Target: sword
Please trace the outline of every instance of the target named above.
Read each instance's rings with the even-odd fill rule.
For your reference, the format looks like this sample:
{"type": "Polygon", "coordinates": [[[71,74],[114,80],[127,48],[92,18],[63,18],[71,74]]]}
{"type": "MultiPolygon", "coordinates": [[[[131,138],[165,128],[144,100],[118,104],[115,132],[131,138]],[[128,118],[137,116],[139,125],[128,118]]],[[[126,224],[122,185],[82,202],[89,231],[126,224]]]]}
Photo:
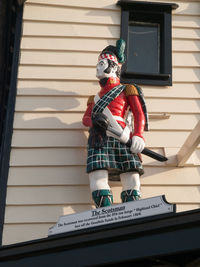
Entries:
{"type": "MultiPolygon", "coordinates": [[[[159,161],[163,162],[168,160],[168,158],[164,157],[164,156],[157,153],[147,148],[144,148],[142,152],[141,153],[154,159],[158,161],[159,161]]],[[[118,131],[114,129],[109,125],[108,124],[107,129],[108,131],[114,134],[119,137],[121,137],[122,133],[123,130],[119,131],[118,131]]],[[[128,147],[131,147],[132,141],[130,138],[126,144],[128,147]]]]}

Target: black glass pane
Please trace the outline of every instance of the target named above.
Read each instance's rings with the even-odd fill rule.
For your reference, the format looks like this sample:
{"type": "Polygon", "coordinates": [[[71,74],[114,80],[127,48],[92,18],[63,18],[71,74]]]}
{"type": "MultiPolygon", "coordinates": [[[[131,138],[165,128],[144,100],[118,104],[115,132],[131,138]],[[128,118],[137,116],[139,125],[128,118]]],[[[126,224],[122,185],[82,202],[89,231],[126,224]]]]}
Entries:
{"type": "Polygon", "coordinates": [[[128,38],[128,53],[127,68],[128,72],[151,73],[158,74],[160,71],[159,56],[160,52],[159,51],[160,43],[159,24],[143,23],[133,23],[129,25],[128,38]]]}

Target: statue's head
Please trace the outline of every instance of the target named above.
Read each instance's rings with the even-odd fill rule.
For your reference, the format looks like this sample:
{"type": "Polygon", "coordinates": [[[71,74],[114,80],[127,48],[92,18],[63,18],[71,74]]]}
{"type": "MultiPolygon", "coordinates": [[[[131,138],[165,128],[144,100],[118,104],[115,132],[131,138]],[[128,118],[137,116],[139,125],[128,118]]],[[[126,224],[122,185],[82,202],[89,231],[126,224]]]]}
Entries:
{"type": "Polygon", "coordinates": [[[122,65],[125,61],[125,57],[124,53],[125,47],[125,41],[124,41],[121,39],[116,42],[116,47],[111,45],[106,47],[101,53],[99,56],[97,65],[96,66],[96,77],[100,80],[105,78],[114,77],[120,77],[121,67],[122,65]]]}

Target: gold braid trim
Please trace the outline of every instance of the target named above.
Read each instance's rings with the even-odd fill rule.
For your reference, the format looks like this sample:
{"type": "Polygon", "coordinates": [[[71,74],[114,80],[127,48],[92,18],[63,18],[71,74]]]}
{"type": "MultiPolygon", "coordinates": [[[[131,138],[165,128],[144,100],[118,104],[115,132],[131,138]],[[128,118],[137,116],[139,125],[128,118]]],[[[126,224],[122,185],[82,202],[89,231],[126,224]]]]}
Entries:
{"type": "Polygon", "coordinates": [[[88,105],[94,102],[94,98],[95,96],[93,94],[91,97],[90,95],[87,102],[87,106],[88,105]]]}
{"type": "Polygon", "coordinates": [[[134,95],[135,96],[139,96],[137,88],[133,85],[129,84],[127,86],[126,84],[125,92],[126,96],[134,95]]]}

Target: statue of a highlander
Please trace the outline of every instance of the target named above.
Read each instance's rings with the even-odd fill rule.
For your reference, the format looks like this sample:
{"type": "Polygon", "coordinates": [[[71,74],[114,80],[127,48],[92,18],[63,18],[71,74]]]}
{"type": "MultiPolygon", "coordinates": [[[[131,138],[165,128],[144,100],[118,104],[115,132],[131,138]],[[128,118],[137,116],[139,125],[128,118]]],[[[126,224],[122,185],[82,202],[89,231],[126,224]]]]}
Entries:
{"type": "Polygon", "coordinates": [[[125,51],[125,42],[121,39],[117,41],[116,46],[107,46],[100,54],[96,68],[96,76],[99,80],[101,91],[95,96],[90,96],[88,100],[87,107],[82,121],[85,126],[90,127],[89,133],[88,144],[87,173],[89,173],[90,188],[92,193],[92,197],[97,207],[111,206],[113,202],[113,196],[108,183],[108,174],[114,172],[120,175],[122,186],[122,191],[121,196],[122,202],[126,202],[140,199],[140,176],[144,173],[140,153],[144,151],[145,143],[143,136],[144,130],[148,130],[148,118],[144,98],[141,89],[136,85],[128,84],[124,85],[120,83],[120,75],[121,67],[125,60],[124,49],[125,51]],[[134,123],[131,122],[134,117],[134,123]]]}

